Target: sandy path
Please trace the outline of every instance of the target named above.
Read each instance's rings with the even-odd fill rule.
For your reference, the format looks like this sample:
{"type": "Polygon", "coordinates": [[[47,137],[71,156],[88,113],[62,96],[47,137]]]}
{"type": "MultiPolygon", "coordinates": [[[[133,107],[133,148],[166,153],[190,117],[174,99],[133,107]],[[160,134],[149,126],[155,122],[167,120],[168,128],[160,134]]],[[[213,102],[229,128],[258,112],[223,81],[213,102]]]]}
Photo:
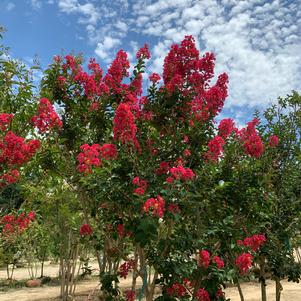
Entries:
{"type": "MultiPolygon", "coordinates": [[[[6,292],[0,292],[0,301],[35,301],[43,299],[43,301],[52,300],[57,297],[58,297],[60,288],[57,286],[46,286],[38,288],[27,288],[13,289],[6,292]]],[[[286,282],[288,281],[282,281],[283,291],[281,301],[301,301],[301,284],[286,282]]],[[[245,301],[261,301],[260,290],[260,284],[251,282],[253,283],[244,283],[241,285],[245,297],[245,301]]],[[[97,280],[90,280],[88,281],[83,281],[78,283],[76,291],[77,294],[87,294],[97,288],[98,284],[97,280]]],[[[239,295],[237,290],[234,286],[230,288],[226,289],[226,297],[231,299],[231,301],[240,301],[239,295]]],[[[273,281],[267,281],[267,296],[269,301],[275,300],[275,285],[273,281]]],[[[47,264],[45,267],[45,274],[53,277],[58,275],[58,266],[47,264]]],[[[28,279],[28,274],[27,269],[21,268],[15,271],[15,279],[28,279]]],[[[130,285],[130,279],[122,280],[122,286],[126,287],[130,285]]],[[[5,279],[6,274],[6,270],[0,270],[0,279],[5,279]]],[[[96,268],[97,266],[97,262],[92,262],[91,265],[96,268]]]]}

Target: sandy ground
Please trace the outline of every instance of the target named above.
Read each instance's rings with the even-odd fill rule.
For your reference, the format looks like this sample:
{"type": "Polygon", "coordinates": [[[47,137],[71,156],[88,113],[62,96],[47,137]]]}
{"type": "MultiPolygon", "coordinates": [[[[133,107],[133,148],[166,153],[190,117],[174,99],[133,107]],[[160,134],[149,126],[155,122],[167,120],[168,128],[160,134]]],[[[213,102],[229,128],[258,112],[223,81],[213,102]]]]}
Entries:
{"type": "MultiPolygon", "coordinates": [[[[43,286],[45,287],[33,288],[27,288],[13,289],[6,292],[0,292],[0,301],[41,301],[52,300],[59,296],[59,287],[43,286]]],[[[301,301],[301,284],[286,282],[288,281],[282,281],[283,291],[281,301],[301,301]]],[[[260,292],[260,285],[252,282],[253,283],[244,283],[241,285],[245,297],[245,301],[261,301],[260,292]]],[[[78,283],[76,291],[77,295],[86,296],[90,293],[98,288],[98,284],[97,280],[90,280],[88,281],[82,281],[78,283]]],[[[239,295],[236,287],[226,288],[226,297],[231,299],[231,301],[240,301],[239,295]]],[[[267,286],[267,293],[269,301],[275,300],[275,286],[273,281],[268,281],[267,286]]],[[[45,267],[45,274],[53,277],[58,275],[58,265],[49,265],[48,263],[45,267]]],[[[19,280],[28,278],[28,273],[26,268],[20,268],[15,271],[15,279],[19,280]]],[[[5,279],[6,275],[6,270],[0,270],[0,279],[5,279]]],[[[122,286],[129,286],[130,280],[122,282],[122,286]]],[[[81,300],[88,300],[87,297],[82,297],[81,300]]],[[[91,265],[96,266],[96,262],[91,265]]]]}

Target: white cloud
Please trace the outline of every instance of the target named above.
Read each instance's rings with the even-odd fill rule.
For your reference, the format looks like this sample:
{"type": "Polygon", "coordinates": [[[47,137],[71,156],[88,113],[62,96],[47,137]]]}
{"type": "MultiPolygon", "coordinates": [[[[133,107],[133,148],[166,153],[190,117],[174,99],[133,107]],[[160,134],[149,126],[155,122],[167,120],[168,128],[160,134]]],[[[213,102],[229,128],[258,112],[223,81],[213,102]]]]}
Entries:
{"type": "Polygon", "coordinates": [[[229,97],[226,103],[226,109],[235,108],[243,108],[264,107],[268,102],[276,100],[277,96],[289,93],[292,89],[301,90],[301,1],[261,0],[250,0],[246,1],[230,0],[143,0],[136,1],[118,0],[89,1],[85,0],[58,0],[58,5],[61,12],[78,15],[78,22],[84,24],[91,44],[96,46],[95,52],[99,57],[107,62],[111,60],[116,47],[125,42],[131,51],[129,56],[132,61],[137,47],[151,40],[153,45],[152,49],[151,71],[161,73],[164,57],[172,43],[181,41],[185,35],[190,34],[194,36],[202,54],[207,51],[213,51],[216,55],[216,74],[227,71],[230,79],[229,90],[229,97]]]}
{"type": "Polygon", "coordinates": [[[13,10],[14,9],[16,5],[12,2],[9,2],[6,6],[6,10],[9,11],[13,10]]]}
{"type": "Polygon", "coordinates": [[[227,71],[230,78],[230,86],[229,97],[226,107],[261,107],[274,100],[280,95],[284,95],[294,89],[301,90],[301,23],[300,18],[301,2],[289,2],[276,0],[272,1],[250,0],[246,1],[224,0],[222,2],[215,0],[200,1],[186,0],[178,1],[161,0],[149,2],[144,1],[136,2],[133,8],[136,15],[133,19],[139,20],[138,32],[151,36],[160,37],[159,41],[152,49],[154,57],[152,66],[154,70],[160,71],[167,46],[172,42],[177,42],[183,38],[185,34],[193,34],[201,46],[201,52],[212,51],[216,54],[217,59],[216,66],[216,73],[227,71]]]}
{"type": "Polygon", "coordinates": [[[113,49],[121,43],[121,42],[119,39],[113,38],[109,36],[106,36],[103,41],[104,42],[99,42],[96,47],[95,52],[100,58],[106,62],[109,62],[111,56],[111,50],[113,49]]]}

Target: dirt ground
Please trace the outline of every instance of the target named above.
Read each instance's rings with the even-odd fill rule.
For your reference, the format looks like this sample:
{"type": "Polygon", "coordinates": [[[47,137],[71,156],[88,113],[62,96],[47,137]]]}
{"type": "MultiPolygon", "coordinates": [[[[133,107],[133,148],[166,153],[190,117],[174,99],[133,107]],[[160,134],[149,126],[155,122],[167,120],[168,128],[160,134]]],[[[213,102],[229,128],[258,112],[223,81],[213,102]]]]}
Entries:
{"type": "MultiPolygon", "coordinates": [[[[53,301],[59,294],[59,286],[43,286],[45,287],[33,288],[26,288],[14,289],[4,292],[0,292],[0,300],[3,301],[53,301]]],[[[287,282],[286,280],[282,282],[283,289],[281,301],[301,301],[301,284],[287,282]]],[[[79,300],[88,300],[88,294],[98,289],[98,284],[97,280],[86,280],[78,283],[76,291],[79,300]]],[[[260,292],[260,285],[256,283],[250,282],[241,284],[245,299],[245,301],[261,301],[260,292]]],[[[226,297],[231,299],[231,301],[240,301],[239,295],[236,287],[226,288],[226,297]]],[[[47,264],[45,268],[45,275],[53,277],[58,276],[58,266],[47,264]]],[[[20,268],[15,270],[14,278],[18,280],[27,279],[28,277],[28,272],[26,268],[20,268]]],[[[267,286],[267,293],[269,301],[275,300],[275,286],[272,281],[268,281],[267,286]]],[[[6,279],[6,270],[0,270],[0,279],[6,279]]],[[[122,284],[122,286],[128,286],[130,280],[125,280],[122,284]]],[[[91,265],[96,268],[96,262],[91,265]]]]}

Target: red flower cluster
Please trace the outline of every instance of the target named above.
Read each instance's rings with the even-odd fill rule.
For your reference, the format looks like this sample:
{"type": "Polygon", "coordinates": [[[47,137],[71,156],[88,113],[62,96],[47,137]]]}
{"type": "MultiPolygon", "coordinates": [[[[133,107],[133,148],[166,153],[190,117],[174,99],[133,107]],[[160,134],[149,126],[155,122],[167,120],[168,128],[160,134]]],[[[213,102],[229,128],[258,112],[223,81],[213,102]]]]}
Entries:
{"type": "Polygon", "coordinates": [[[273,148],[277,147],[279,143],[279,139],[277,135],[273,135],[269,137],[269,145],[272,149],[273,148]]]}
{"type": "Polygon", "coordinates": [[[185,296],[187,293],[186,289],[183,284],[178,283],[174,283],[171,287],[167,288],[167,293],[168,295],[180,298],[185,296]]]}
{"type": "Polygon", "coordinates": [[[208,150],[205,154],[205,157],[208,159],[216,162],[222,154],[223,152],[223,147],[225,143],[224,139],[220,136],[215,136],[208,144],[208,150]]]}
{"type": "Polygon", "coordinates": [[[84,144],[79,148],[83,151],[82,152],[78,154],[77,159],[79,163],[77,167],[78,171],[80,172],[87,173],[91,173],[92,171],[92,167],[95,166],[99,166],[101,165],[101,161],[99,158],[101,148],[99,144],[94,144],[91,146],[87,145],[89,144],[84,144]]]}
{"type": "Polygon", "coordinates": [[[2,131],[6,131],[8,126],[11,122],[13,119],[14,114],[13,116],[13,114],[1,113],[0,114],[0,130],[2,131]]]}
{"type": "Polygon", "coordinates": [[[161,78],[159,74],[155,73],[153,73],[149,76],[149,80],[154,84],[158,82],[161,78]]]}
{"type": "Polygon", "coordinates": [[[13,170],[9,170],[9,171],[5,173],[0,176],[0,187],[3,186],[9,185],[14,183],[18,181],[20,177],[20,174],[18,170],[14,169],[13,170]]]}
{"type": "Polygon", "coordinates": [[[170,163],[168,162],[162,161],[159,165],[159,169],[158,167],[155,171],[156,175],[160,175],[167,174],[170,168],[170,163]]]}
{"type": "Polygon", "coordinates": [[[44,133],[51,129],[55,127],[62,127],[62,122],[55,111],[52,104],[51,103],[47,98],[41,98],[39,102],[38,109],[38,115],[32,117],[31,120],[36,127],[38,128],[40,133],[44,133]]]}
{"type": "Polygon", "coordinates": [[[117,227],[117,231],[119,238],[122,238],[124,235],[124,225],[122,224],[118,224],[117,227]]]}
{"type": "Polygon", "coordinates": [[[149,50],[147,43],[146,45],[145,43],[144,47],[141,48],[137,51],[136,56],[137,59],[150,59],[151,56],[149,50]]]}
{"type": "Polygon", "coordinates": [[[135,189],[134,189],[133,193],[138,195],[142,195],[144,194],[146,189],[147,189],[148,184],[147,181],[143,180],[139,180],[141,179],[139,177],[135,177],[132,182],[133,184],[134,185],[139,186],[135,189]]]}
{"type": "Polygon", "coordinates": [[[228,137],[233,131],[235,127],[235,123],[234,123],[233,119],[229,118],[228,119],[224,119],[220,121],[218,128],[219,132],[219,136],[223,138],[223,139],[227,139],[228,137]]]}
{"type": "Polygon", "coordinates": [[[40,146],[40,142],[37,140],[30,140],[26,143],[24,138],[18,136],[13,133],[14,132],[8,131],[0,142],[0,163],[5,164],[9,166],[16,165],[20,165],[26,162],[35,154],[37,150],[40,146]]]}
{"type": "Polygon", "coordinates": [[[203,288],[201,288],[197,290],[195,297],[197,301],[210,301],[209,293],[203,288]]]}
{"type": "Polygon", "coordinates": [[[259,124],[259,120],[255,118],[252,121],[247,124],[247,127],[242,129],[239,133],[240,136],[243,142],[243,146],[245,153],[251,156],[252,157],[258,158],[263,154],[264,150],[264,146],[261,138],[258,134],[256,130],[256,126],[259,124]]]}
{"type": "Polygon", "coordinates": [[[214,256],[211,261],[211,256],[209,252],[206,250],[200,250],[198,256],[198,266],[202,267],[206,269],[209,267],[210,261],[215,264],[216,264],[219,269],[222,269],[224,266],[224,261],[218,256],[214,256]]]}
{"type": "Polygon", "coordinates": [[[83,224],[80,229],[80,235],[83,236],[88,236],[92,235],[93,231],[93,230],[89,224],[83,224]]]}
{"type": "Polygon", "coordinates": [[[36,214],[32,211],[27,214],[23,213],[22,213],[18,216],[17,216],[13,214],[9,214],[4,216],[0,219],[0,227],[2,224],[2,234],[7,236],[10,235],[18,233],[24,230],[29,226],[31,222],[35,220],[36,214]]]}
{"type": "Polygon", "coordinates": [[[114,139],[120,141],[124,144],[130,144],[134,146],[139,152],[140,150],[140,146],[136,136],[137,128],[136,124],[135,123],[135,117],[131,110],[130,106],[129,105],[124,103],[120,103],[115,113],[114,120],[113,119],[114,128],[113,126],[114,139]]]}
{"type": "Polygon", "coordinates": [[[131,260],[127,261],[120,265],[118,275],[119,273],[119,276],[125,279],[126,279],[127,276],[130,270],[132,270],[135,266],[135,262],[132,258],[131,260]]]}
{"type": "Polygon", "coordinates": [[[151,211],[153,216],[157,216],[161,218],[163,217],[165,210],[165,202],[163,198],[159,195],[158,194],[157,198],[151,198],[146,201],[143,206],[143,210],[144,212],[148,212],[151,211]]]}
{"type": "Polygon", "coordinates": [[[220,257],[216,256],[214,256],[212,260],[215,264],[216,262],[217,267],[220,269],[222,269],[224,266],[224,262],[220,257]]]}
{"type": "Polygon", "coordinates": [[[200,250],[198,255],[199,255],[198,261],[198,265],[201,267],[208,268],[208,267],[210,263],[210,253],[206,250],[200,250]]]}
{"type": "Polygon", "coordinates": [[[122,50],[119,50],[114,61],[112,63],[108,70],[108,71],[104,78],[104,83],[116,94],[121,94],[123,90],[122,86],[122,82],[123,78],[128,76],[129,75],[128,70],[130,66],[127,56],[126,52],[122,50]]]}
{"type": "Polygon", "coordinates": [[[175,180],[181,180],[184,182],[191,180],[195,177],[195,175],[193,171],[189,168],[186,168],[181,165],[178,165],[180,166],[170,168],[169,171],[171,175],[171,176],[166,179],[167,183],[171,183],[175,180]]]}
{"type": "Polygon", "coordinates": [[[251,248],[251,250],[256,251],[266,242],[266,238],[265,235],[261,234],[256,234],[250,237],[245,238],[243,242],[241,241],[237,241],[238,245],[243,245],[247,247],[251,248]]]}
{"type": "Polygon", "coordinates": [[[247,273],[252,266],[253,256],[249,253],[243,253],[237,257],[235,261],[235,265],[237,266],[239,270],[242,275],[247,273]]]}
{"type": "Polygon", "coordinates": [[[113,160],[117,158],[117,149],[116,145],[112,144],[103,144],[100,149],[101,157],[106,160],[113,160]]]}
{"type": "Polygon", "coordinates": [[[135,301],[135,291],[133,290],[129,290],[125,291],[125,293],[126,301],[135,301]]]}
{"type": "Polygon", "coordinates": [[[210,113],[214,116],[221,110],[225,99],[227,95],[227,88],[228,78],[226,74],[220,75],[215,85],[209,88],[209,81],[214,75],[214,64],[215,58],[212,53],[207,53],[202,57],[200,58],[198,49],[196,49],[195,42],[192,36],[186,36],[180,45],[172,45],[171,49],[164,61],[163,78],[166,89],[171,93],[172,93],[176,90],[182,91],[183,93],[191,96],[196,95],[198,100],[203,100],[198,102],[198,111],[202,112],[204,110],[207,119],[210,113]]]}

